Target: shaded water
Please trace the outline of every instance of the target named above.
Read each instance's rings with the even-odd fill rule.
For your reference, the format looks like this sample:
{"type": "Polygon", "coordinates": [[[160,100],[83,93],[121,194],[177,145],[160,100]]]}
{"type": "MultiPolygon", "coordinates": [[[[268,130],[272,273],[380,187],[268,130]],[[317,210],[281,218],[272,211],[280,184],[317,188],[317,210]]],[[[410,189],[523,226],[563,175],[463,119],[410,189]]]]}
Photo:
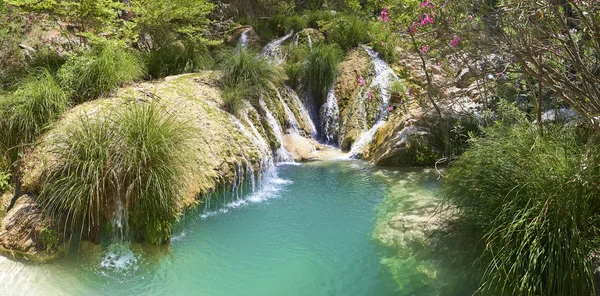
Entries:
{"type": "MultiPolygon", "coordinates": [[[[437,186],[434,176],[418,171],[391,171],[374,168],[370,165],[359,161],[332,161],[299,165],[278,166],[275,174],[253,193],[219,202],[213,201],[210,207],[188,214],[177,227],[170,248],[163,248],[135,245],[123,247],[115,246],[89,246],[51,264],[41,265],[19,262],[0,257],[0,289],[3,295],[291,295],[432,295],[439,273],[424,284],[418,271],[407,267],[405,273],[401,272],[400,278],[409,280],[398,285],[398,269],[388,263],[399,251],[385,246],[376,238],[381,230],[376,223],[385,223],[390,211],[402,205],[405,196],[420,200],[419,194],[429,195],[424,199],[430,199],[437,186]],[[421,176],[417,181],[410,176],[421,176]]],[[[426,258],[414,260],[428,262],[426,258]]]]}

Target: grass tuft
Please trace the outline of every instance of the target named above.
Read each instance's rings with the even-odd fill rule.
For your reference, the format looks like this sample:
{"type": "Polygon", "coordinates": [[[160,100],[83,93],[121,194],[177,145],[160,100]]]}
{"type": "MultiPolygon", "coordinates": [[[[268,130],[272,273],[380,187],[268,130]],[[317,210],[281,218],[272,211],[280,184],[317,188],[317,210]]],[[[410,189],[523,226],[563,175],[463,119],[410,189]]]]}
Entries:
{"type": "Polygon", "coordinates": [[[595,251],[598,245],[597,235],[600,225],[600,181],[600,147],[596,138],[572,126],[548,126],[543,136],[521,116],[503,116],[516,123],[499,122],[485,129],[483,137],[472,140],[471,146],[449,169],[443,184],[441,193],[454,216],[449,217],[446,241],[456,250],[462,250],[474,258],[475,265],[483,275],[478,292],[483,295],[595,295],[593,260],[598,260],[595,251]]]}
{"type": "Polygon", "coordinates": [[[131,102],[129,106],[115,113],[104,116],[89,117],[83,116],[68,125],[53,139],[54,157],[61,160],[57,167],[48,173],[44,188],[39,197],[44,210],[58,221],[62,222],[68,233],[79,231],[82,236],[97,241],[103,220],[111,219],[119,205],[127,208],[129,214],[122,218],[128,223],[136,238],[154,244],[160,244],[170,239],[172,227],[177,217],[178,203],[193,154],[191,142],[194,134],[193,125],[170,114],[154,103],[143,103],[131,102]]]}
{"type": "Polygon", "coordinates": [[[145,59],[148,75],[151,79],[162,78],[167,76],[193,72],[199,70],[211,68],[213,63],[212,59],[206,50],[192,42],[185,43],[171,43],[156,50],[150,52],[145,55],[145,59]]]}
{"type": "Polygon", "coordinates": [[[220,52],[218,56],[220,67],[223,71],[223,83],[228,94],[226,100],[230,101],[233,100],[233,95],[247,95],[244,97],[239,97],[236,99],[247,99],[253,106],[258,106],[258,101],[261,96],[280,85],[283,81],[283,76],[278,69],[265,58],[256,54],[255,52],[238,47],[234,50],[224,50],[220,52]]]}
{"type": "Polygon", "coordinates": [[[84,51],[78,54],[71,56],[58,72],[58,76],[61,82],[66,88],[70,90],[72,97],[75,102],[80,103],[108,95],[123,84],[135,81],[143,77],[145,73],[145,67],[140,58],[135,54],[116,44],[112,43],[101,48],[91,51],[84,51]]]}
{"type": "Polygon", "coordinates": [[[304,81],[308,82],[312,94],[319,102],[320,106],[326,98],[328,92],[334,83],[338,72],[338,66],[342,59],[342,52],[337,46],[331,45],[317,44],[308,55],[302,71],[302,76],[304,81]]]}

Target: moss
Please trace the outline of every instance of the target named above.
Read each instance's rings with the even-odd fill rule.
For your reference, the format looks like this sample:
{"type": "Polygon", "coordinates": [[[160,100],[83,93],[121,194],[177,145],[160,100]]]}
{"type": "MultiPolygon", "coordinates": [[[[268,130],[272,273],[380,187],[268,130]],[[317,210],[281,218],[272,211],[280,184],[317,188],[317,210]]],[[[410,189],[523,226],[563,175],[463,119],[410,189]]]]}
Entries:
{"type": "Polygon", "coordinates": [[[59,237],[57,232],[51,229],[44,227],[46,228],[42,228],[39,234],[39,243],[41,244],[41,248],[48,252],[57,247],[59,243],[59,237]]]}

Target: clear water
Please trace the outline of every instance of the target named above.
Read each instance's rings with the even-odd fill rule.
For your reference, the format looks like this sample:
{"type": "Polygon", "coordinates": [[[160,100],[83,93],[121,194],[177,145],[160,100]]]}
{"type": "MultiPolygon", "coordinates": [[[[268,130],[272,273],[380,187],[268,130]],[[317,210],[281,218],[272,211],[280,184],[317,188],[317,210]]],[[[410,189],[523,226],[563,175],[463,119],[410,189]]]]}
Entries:
{"type": "MultiPolygon", "coordinates": [[[[243,200],[211,205],[211,209],[187,214],[178,227],[170,247],[126,246],[88,246],[54,263],[43,265],[15,261],[0,257],[0,290],[2,295],[431,295],[433,290],[423,286],[423,281],[397,283],[398,271],[391,270],[387,263],[398,251],[382,245],[374,236],[377,223],[384,221],[389,213],[389,207],[395,208],[402,204],[402,194],[416,198],[414,194],[406,195],[405,188],[429,195],[438,186],[431,175],[423,175],[418,171],[409,174],[426,176],[418,183],[409,182],[408,172],[380,170],[360,161],[333,161],[276,167],[278,176],[272,179],[259,191],[247,196],[243,200]],[[389,193],[393,193],[393,200],[388,200],[389,193]]],[[[406,268],[406,279],[412,279],[413,268],[406,268]]],[[[435,285],[431,280],[427,285],[435,285]]]]}

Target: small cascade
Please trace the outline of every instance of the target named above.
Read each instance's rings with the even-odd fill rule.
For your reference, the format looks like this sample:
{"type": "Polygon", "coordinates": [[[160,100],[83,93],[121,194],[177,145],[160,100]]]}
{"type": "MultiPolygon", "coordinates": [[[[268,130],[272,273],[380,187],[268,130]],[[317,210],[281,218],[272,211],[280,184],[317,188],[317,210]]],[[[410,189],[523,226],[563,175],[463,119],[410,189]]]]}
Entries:
{"type": "Polygon", "coordinates": [[[310,135],[313,139],[317,136],[317,132],[316,127],[307,109],[300,99],[297,93],[289,86],[285,86],[285,90],[286,90],[291,99],[290,105],[292,104],[295,110],[299,110],[300,114],[299,113],[300,118],[299,119],[306,124],[307,124],[310,130],[310,135]]]}
{"type": "Polygon", "coordinates": [[[299,45],[299,33],[295,35],[294,40],[294,45],[297,46],[299,45]]]}
{"type": "Polygon", "coordinates": [[[300,130],[300,125],[297,120],[294,114],[291,110],[287,104],[283,99],[280,92],[278,90],[277,92],[278,98],[283,107],[285,116],[286,128],[287,128],[286,133],[299,134],[300,130]]]}
{"type": "MultiPolygon", "coordinates": [[[[361,112],[364,132],[360,137],[352,146],[349,156],[352,158],[360,157],[365,147],[372,139],[378,130],[384,123],[383,119],[387,113],[388,108],[391,95],[389,91],[392,82],[400,80],[394,72],[378,55],[372,48],[363,46],[363,48],[371,58],[371,68],[373,72],[373,78],[368,87],[362,87],[352,107],[361,112]],[[377,100],[375,114],[372,114],[374,121],[374,125],[368,129],[369,116],[366,104],[372,100],[377,100]],[[379,91],[377,96],[372,95],[373,91],[379,91]],[[355,106],[357,102],[359,105],[355,106]]],[[[357,120],[360,116],[356,116],[357,120]]]]}
{"type": "Polygon", "coordinates": [[[123,203],[122,199],[119,197],[115,197],[114,200],[115,207],[111,221],[111,225],[112,229],[111,233],[112,235],[112,243],[125,243],[129,240],[128,232],[128,210],[123,203]]]}
{"type": "Polygon", "coordinates": [[[252,29],[250,28],[246,28],[242,33],[238,41],[238,46],[242,47],[240,48],[245,48],[247,47],[248,39],[248,32],[252,29]]]}
{"type": "Polygon", "coordinates": [[[264,47],[260,54],[260,56],[270,57],[274,60],[276,65],[282,64],[285,59],[285,57],[283,54],[281,50],[281,45],[288,39],[293,35],[293,31],[287,35],[271,42],[264,47]]]}
{"type": "Polygon", "coordinates": [[[381,126],[385,124],[384,120],[378,122],[370,129],[362,134],[358,140],[353,144],[350,151],[347,155],[351,158],[361,157],[365,147],[370,143],[374,136],[381,126]]]}
{"type": "Polygon", "coordinates": [[[312,40],[310,34],[306,33],[309,45],[310,52],[311,50],[312,52],[313,45],[312,40]]]}
{"type": "Polygon", "coordinates": [[[339,125],[339,114],[338,103],[335,94],[333,86],[328,93],[326,102],[322,106],[320,111],[321,125],[321,129],[323,132],[323,139],[326,144],[337,146],[338,145],[339,125]]]}
{"type": "Polygon", "coordinates": [[[283,145],[283,131],[279,123],[271,113],[265,103],[261,98],[259,102],[261,107],[265,113],[265,116],[269,125],[273,131],[276,137],[277,142],[280,146],[275,153],[275,162],[293,162],[293,159],[291,155],[285,148],[283,145]]]}

